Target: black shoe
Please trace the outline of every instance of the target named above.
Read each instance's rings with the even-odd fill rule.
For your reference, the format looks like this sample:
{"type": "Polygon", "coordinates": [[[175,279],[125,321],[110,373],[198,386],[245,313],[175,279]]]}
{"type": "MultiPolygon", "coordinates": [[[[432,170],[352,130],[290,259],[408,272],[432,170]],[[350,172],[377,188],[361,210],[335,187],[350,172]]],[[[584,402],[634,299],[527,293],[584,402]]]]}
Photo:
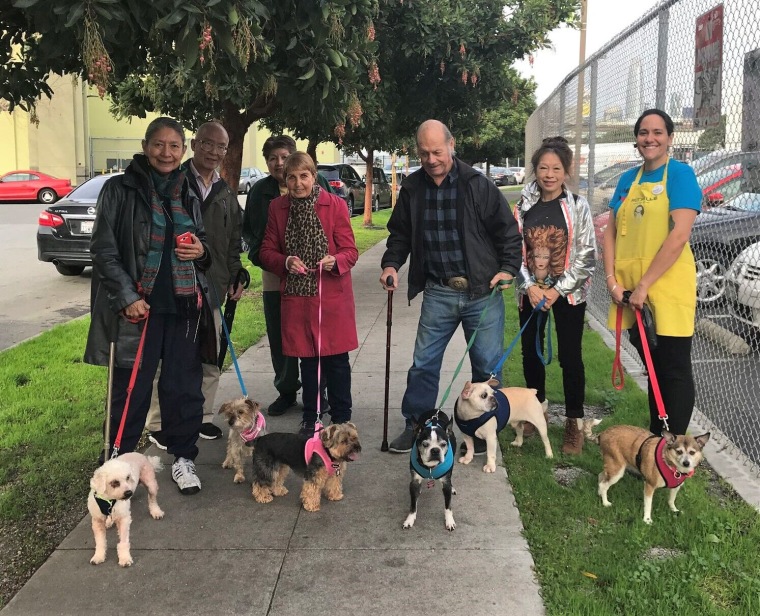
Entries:
{"type": "Polygon", "coordinates": [[[302,437],[309,439],[314,435],[315,431],[315,421],[301,421],[300,428],[298,434],[302,437]]]}
{"type": "Polygon", "coordinates": [[[415,432],[410,428],[406,428],[403,432],[392,441],[389,446],[389,451],[395,453],[405,453],[410,452],[415,440],[415,432]]]}
{"type": "Polygon", "coordinates": [[[269,405],[268,412],[269,416],[279,416],[284,414],[289,409],[296,406],[296,393],[290,394],[280,394],[276,400],[269,405]]]}
{"type": "Polygon", "coordinates": [[[206,423],[202,423],[199,434],[200,438],[208,440],[214,440],[220,438],[223,434],[221,429],[212,423],[208,422],[206,423]]]}
{"type": "MultiPolygon", "coordinates": [[[[474,455],[481,455],[485,454],[487,450],[487,446],[485,441],[477,437],[473,437],[474,443],[474,455]]],[[[466,444],[463,440],[460,447],[460,453],[465,456],[467,449],[466,444]]]]}
{"type": "Polygon", "coordinates": [[[155,431],[150,433],[149,431],[148,440],[161,450],[167,450],[167,445],[161,431],[155,431]]]}

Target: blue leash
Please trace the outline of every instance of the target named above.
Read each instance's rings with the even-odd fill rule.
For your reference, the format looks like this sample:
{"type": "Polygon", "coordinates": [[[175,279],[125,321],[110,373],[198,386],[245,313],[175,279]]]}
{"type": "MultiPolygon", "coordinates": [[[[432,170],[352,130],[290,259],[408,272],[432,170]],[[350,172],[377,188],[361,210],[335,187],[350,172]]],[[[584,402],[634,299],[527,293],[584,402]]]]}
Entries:
{"type": "Polygon", "coordinates": [[[536,352],[543,365],[546,366],[551,363],[553,354],[552,351],[551,324],[551,310],[545,313],[542,311],[538,316],[536,336],[535,342],[536,346],[536,352]],[[546,318],[547,354],[547,359],[544,358],[543,351],[540,339],[540,331],[544,317],[546,318]]]}
{"type": "Polygon", "coordinates": [[[519,331],[507,348],[491,372],[491,377],[501,381],[498,375],[500,374],[503,365],[514,349],[522,334],[526,328],[533,316],[542,309],[547,299],[543,298],[533,309],[531,315],[519,331]]]}
{"type": "Polygon", "coordinates": [[[248,393],[243,381],[236,354],[231,340],[230,335],[224,316],[223,307],[219,299],[215,284],[211,281],[208,282],[212,289],[219,308],[220,317],[223,330],[228,343],[228,349],[233,362],[244,398],[248,398],[248,393]]]}

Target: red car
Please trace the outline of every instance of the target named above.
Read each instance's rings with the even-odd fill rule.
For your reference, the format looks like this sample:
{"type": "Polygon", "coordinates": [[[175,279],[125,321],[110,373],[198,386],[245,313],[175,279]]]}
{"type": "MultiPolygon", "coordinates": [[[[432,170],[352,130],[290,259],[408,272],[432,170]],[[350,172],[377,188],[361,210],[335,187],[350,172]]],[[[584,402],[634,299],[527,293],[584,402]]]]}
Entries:
{"type": "Polygon", "coordinates": [[[70,180],[59,179],[36,171],[28,170],[19,170],[10,172],[0,176],[0,200],[9,201],[38,201],[45,204],[50,204],[67,195],[74,189],[70,180]]]}

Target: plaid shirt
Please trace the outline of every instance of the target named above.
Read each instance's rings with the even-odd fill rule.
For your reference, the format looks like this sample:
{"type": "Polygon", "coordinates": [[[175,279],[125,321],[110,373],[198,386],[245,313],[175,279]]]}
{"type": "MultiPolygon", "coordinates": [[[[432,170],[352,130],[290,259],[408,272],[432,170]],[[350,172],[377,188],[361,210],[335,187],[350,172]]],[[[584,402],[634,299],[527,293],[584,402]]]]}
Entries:
{"type": "Polygon", "coordinates": [[[447,281],[450,277],[466,275],[466,267],[460,235],[457,226],[457,213],[456,209],[458,188],[458,173],[456,161],[439,187],[425,174],[426,187],[425,196],[426,204],[423,228],[423,242],[427,276],[447,281]]]}

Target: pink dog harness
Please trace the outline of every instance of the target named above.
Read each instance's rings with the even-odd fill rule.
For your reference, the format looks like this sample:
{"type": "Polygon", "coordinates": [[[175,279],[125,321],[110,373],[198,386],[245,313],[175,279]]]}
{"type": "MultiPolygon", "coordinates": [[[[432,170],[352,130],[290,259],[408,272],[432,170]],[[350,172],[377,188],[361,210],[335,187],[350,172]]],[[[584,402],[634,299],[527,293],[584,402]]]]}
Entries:
{"type": "Polygon", "coordinates": [[[261,413],[257,413],[256,418],[252,426],[245,430],[240,432],[240,435],[244,442],[249,443],[259,436],[266,426],[264,417],[261,413]]]}
{"type": "Polygon", "coordinates": [[[340,464],[332,460],[324,446],[320,436],[320,432],[323,427],[318,421],[315,425],[315,432],[313,436],[306,441],[305,450],[305,461],[308,466],[314,454],[318,455],[321,459],[327,471],[328,475],[340,475],[340,464]]]}

